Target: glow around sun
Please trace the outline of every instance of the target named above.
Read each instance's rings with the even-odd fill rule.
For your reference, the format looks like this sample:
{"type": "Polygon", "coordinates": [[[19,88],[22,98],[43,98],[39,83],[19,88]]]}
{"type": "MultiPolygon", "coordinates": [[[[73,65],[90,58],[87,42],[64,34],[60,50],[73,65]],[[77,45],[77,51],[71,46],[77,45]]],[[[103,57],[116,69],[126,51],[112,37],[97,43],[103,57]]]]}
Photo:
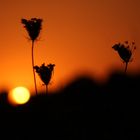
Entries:
{"type": "Polygon", "coordinates": [[[9,102],[14,105],[24,104],[28,102],[30,98],[30,94],[29,90],[25,87],[17,87],[13,89],[9,92],[8,97],[9,102]]]}

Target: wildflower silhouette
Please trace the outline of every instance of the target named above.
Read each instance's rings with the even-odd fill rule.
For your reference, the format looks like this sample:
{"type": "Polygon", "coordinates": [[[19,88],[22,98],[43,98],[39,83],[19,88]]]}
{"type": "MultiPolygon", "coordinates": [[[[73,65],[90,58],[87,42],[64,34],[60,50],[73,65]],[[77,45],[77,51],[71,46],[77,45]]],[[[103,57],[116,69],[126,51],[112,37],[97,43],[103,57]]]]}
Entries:
{"type": "Polygon", "coordinates": [[[35,91],[37,95],[37,89],[36,80],[34,68],[34,43],[37,39],[39,35],[40,31],[42,28],[42,19],[32,18],[29,20],[25,19],[21,19],[21,23],[24,24],[24,28],[26,29],[31,41],[32,41],[32,52],[31,50],[32,55],[31,53],[32,58],[32,62],[33,74],[34,77],[35,91]]]}
{"type": "Polygon", "coordinates": [[[125,68],[124,72],[126,73],[128,65],[128,63],[132,61],[132,56],[133,52],[136,48],[135,44],[133,41],[130,45],[128,42],[129,41],[126,41],[122,44],[120,43],[113,45],[112,49],[113,48],[116,52],[117,51],[119,55],[125,64],[125,68]]]}
{"type": "Polygon", "coordinates": [[[45,84],[46,88],[46,93],[48,93],[48,85],[50,82],[54,69],[55,64],[48,64],[46,67],[44,62],[41,66],[34,66],[35,71],[36,69],[36,74],[37,72],[39,76],[43,83],[45,84]]]}

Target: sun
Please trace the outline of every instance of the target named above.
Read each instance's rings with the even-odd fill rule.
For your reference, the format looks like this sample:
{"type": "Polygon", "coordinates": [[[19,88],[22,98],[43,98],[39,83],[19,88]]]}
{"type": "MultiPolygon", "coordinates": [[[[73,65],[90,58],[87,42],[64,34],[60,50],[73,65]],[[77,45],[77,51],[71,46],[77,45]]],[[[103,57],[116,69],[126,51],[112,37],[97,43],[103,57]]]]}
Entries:
{"type": "Polygon", "coordinates": [[[17,87],[13,89],[9,92],[8,97],[8,99],[11,104],[16,105],[24,104],[28,102],[30,98],[30,94],[29,90],[25,87],[17,87]]]}

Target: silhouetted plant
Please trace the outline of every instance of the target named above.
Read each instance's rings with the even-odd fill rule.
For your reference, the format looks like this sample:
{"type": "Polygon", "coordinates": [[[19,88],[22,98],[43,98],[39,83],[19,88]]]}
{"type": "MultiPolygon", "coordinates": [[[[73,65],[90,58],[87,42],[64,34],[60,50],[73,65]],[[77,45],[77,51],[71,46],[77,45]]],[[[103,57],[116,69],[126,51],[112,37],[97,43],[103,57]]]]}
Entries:
{"type": "Polygon", "coordinates": [[[32,54],[32,61],[33,75],[34,77],[35,91],[37,95],[37,89],[36,80],[34,68],[34,43],[37,39],[39,35],[40,31],[42,28],[42,19],[32,18],[29,20],[25,19],[21,19],[21,23],[25,25],[24,26],[27,31],[30,38],[32,42],[32,49],[31,54],[32,52],[31,56],[32,54]]]}
{"type": "Polygon", "coordinates": [[[132,61],[132,56],[133,52],[136,48],[135,44],[133,41],[130,45],[128,42],[128,41],[123,42],[125,43],[121,43],[115,44],[112,48],[116,51],[117,51],[119,55],[125,64],[125,68],[124,72],[126,73],[128,65],[128,63],[132,61]]]}
{"type": "Polygon", "coordinates": [[[48,64],[46,67],[44,62],[41,66],[34,66],[35,71],[36,69],[36,74],[37,72],[39,76],[43,83],[45,84],[46,88],[46,93],[48,93],[48,85],[50,82],[52,76],[52,72],[53,74],[55,64],[48,64]]]}

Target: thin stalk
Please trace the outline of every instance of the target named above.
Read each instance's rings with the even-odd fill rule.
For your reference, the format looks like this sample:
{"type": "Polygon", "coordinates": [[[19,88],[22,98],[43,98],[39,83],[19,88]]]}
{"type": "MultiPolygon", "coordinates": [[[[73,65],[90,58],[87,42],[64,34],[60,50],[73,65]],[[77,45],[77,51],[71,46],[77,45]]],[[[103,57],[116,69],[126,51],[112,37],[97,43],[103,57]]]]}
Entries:
{"type": "Polygon", "coordinates": [[[35,74],[34,65],[34,41],[32,41],[32,49],[31,53],[32,59],[32,66],[33,72],[34,82],[35,90],[36,96],[38,94],[37,91],[37,87],[35,74]]]}
{"type": "Polygon", "coordinates": [[[45,85],[46,89],[46,94],[48,94],[48,85],[47,84],[45,85]]]}
{"type": "Polygon", "coordinates": [[[128,62],[125,63],[125,68],[124,73],[126,73],[128,66],[128,62]]]}

